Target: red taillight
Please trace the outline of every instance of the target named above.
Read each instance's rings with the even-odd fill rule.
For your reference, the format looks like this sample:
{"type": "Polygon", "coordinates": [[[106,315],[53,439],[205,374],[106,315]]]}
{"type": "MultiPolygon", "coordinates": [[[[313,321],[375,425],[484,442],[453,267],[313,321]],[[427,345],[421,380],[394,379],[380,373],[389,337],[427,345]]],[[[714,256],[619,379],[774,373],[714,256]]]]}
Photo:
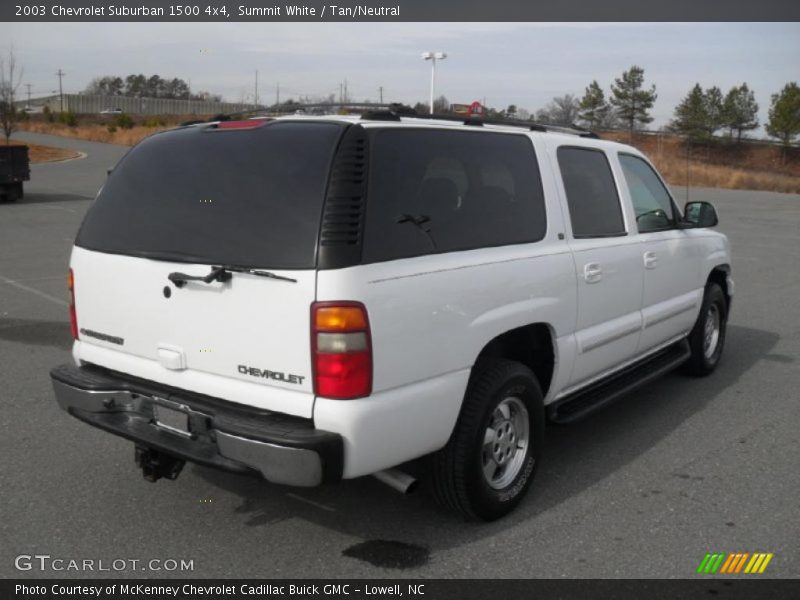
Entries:
{"type": "Polygon", "coordinates": [[[312,305],[311,317],[312,333],[312,356],[315,394],[323,397],[335,399],[352,399],[367,396],[371,393],[372,375],[372,356],[369,324],[365,307],[361,303],[351,302],[319,302],[312,305]]]}
{"type": "Polygon", "coordinates": [[[79,339],[78,332],[78,328],[75,303],[75,296],[74,291],[75,285],[73,269],[69,269],[67,279],[69,295],[69,312],[71,332],[73,339],[77,340],[79,339]]]}

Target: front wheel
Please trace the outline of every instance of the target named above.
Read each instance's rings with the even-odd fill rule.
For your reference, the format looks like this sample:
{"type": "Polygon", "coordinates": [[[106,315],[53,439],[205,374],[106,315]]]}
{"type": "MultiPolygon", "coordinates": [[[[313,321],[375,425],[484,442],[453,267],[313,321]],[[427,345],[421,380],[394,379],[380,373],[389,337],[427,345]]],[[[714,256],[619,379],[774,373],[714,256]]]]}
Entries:
{"type": "Polygon", "coordinates": [[[505,359],[487,359],[476,364],[469,384],[460,416],[448,444],[432,456],[433,492],[440,504],[470,519],[494,520],[507,514],[518,505],[532,483],[541,455],[544,430],[544,413],[542,393],[534,374],[525,365],[505,359]]]}
{"type": "Polygon", "coordinates": [[[710,374],[716,367],[719,362],[725,342],[727,318],[727,301],[724,293],[718,284],[711,282],[706,285],[702,306],[696,322],[688,338],[691,354],[686,364],[686,371],[692,375],[703,376],[710,374]]]}

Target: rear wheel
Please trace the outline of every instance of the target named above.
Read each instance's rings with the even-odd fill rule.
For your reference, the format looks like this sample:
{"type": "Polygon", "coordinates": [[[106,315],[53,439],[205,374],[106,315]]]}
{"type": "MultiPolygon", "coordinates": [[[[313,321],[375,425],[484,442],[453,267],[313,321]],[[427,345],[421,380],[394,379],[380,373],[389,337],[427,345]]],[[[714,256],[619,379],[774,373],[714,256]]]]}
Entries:
{"type": "Polygon", "coordinates": [[[11,184],[5,187],[4,191],[6,201],[11,202],[15,202],[23,196],[22,183],[14,183],[16,184],[11,184]]]}
{"type": "Polygon", "coordinates": [[[711,282],[706,285],[702,306],[696,322],[688,338],[691,351],[691,355],[686,364],[686,372],[698,376],[708,375],[714,370],[719,362],[723,350],[726,333],[727,315],[727,301],[724,293],[718,284],[711,282]]]}
{"type": "Polygon", "coordinates": [[[515,508],[524,496],[531,484],[540,458],[544,431],[544,412],[541,392],[534,374],[522,364],[504,359],[489,359],[476,365],[467,390],[462,411],[450,440],[444,448],[432,456],[433,489],[435,497],[442,505],[471,519],[493,520],[503,516],[515,508]]]}

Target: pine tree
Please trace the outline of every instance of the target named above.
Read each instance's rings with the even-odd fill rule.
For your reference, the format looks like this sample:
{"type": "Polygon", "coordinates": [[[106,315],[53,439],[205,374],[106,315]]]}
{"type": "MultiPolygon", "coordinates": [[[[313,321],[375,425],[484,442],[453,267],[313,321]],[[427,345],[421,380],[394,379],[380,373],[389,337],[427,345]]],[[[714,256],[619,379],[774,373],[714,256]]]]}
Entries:
{"type": "Polygon", "coordinates": [[[694,140],[707,140],[713,138],[714,134],[725,124],[724,100],[720,89],[715,86],[704,91],[698,82],[675,109],[675,117],[668,127],[674,131],[685,135],[694,140]]]}
{"type": "Polygon", "coordinates": [[[755,129],[759,126],[759,122],[757,114],[759,107],[755,100],[754,93],[745,82],[740,86],[731,88],[727,94],[724,101],[723,110],[724,121],[723,125],[729,129],[732,138],[736,134],[737,143],[741,142],[742,137],[744,132],[755,129]]]}
{"type": "Polygon", "coordinates": [[[595,79],[585,90],[585,94],[581,100],[579,106],[580,110],[579,117],[589,129],[596,129],[605,125],[608,121],[608,117],[611,109],[605,98],[604,91],[595,79]]]}
{"type": "Polygon", "coordinates": [[[792,82],[785,85],[780,93],[772,95],[772,103],[769,113],[769,118],[766,128],[768,134],[779,139],[785,147],[790,146],[793,140],[800,132],[800,88],[796,82],[792,82]]]}
{"type": "Polygon", "coordinates": [[[643,125],[654,121],[649,112],[657,98],[655,84],[649,90],[643,89],[644,81],[644,71],[641,67],[634,65],[612,84],[610,102],[620,120],[625,123],[632,134],[638,124],[643,125]]]}
{"type": "Polygon", "coordinates": [[[707,118],[705,103],[705,96],[699,83],[698,82],[675,109],[675,117],[669,126],[670,129],[694,139],[702,139],[705,135],[705,125],[707,118]]]}

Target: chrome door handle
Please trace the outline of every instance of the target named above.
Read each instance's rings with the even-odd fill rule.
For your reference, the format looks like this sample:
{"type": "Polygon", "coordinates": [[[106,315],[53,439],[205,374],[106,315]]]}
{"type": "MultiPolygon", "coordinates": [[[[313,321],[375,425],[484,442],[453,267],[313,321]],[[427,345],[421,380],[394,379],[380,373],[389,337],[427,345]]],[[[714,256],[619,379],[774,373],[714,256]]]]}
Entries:
{"type": "Polygon", "coordinates": [[[657,266],[658,262],[658,258],[655,252],[649,251],[644,253],[643,257],[645,269],[653,269],[657,266]]]}
{"type": "Polygon", "coordinates": [[[595,283],[601,280],[603,272],[600,264],[596,263],[589,263],[584,266],[584,278],[587,283],[595,283]]]}

